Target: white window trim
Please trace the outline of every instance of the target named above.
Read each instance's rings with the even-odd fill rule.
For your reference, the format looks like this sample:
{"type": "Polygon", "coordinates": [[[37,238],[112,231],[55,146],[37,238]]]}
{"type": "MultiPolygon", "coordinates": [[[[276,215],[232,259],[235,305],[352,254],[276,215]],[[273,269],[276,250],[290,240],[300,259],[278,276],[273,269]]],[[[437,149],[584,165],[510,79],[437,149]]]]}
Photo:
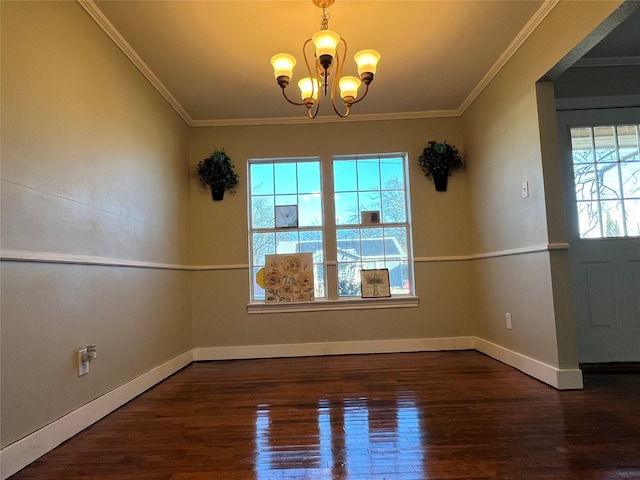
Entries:
{"type": "Polygon", "coordinates": [[[419,297],[410,295],[397,295],[392,297],[376,298],[367,298],[365,299],[356,297],[344,298],[337,300],[329,300],[319,299],[312,302],[278,303],[273,303],[255,302],[247,304],[247,312],[250,314],[268,314],[298,312],[328,311],[347,310],[402,308],[419,307],[419,297]]]}

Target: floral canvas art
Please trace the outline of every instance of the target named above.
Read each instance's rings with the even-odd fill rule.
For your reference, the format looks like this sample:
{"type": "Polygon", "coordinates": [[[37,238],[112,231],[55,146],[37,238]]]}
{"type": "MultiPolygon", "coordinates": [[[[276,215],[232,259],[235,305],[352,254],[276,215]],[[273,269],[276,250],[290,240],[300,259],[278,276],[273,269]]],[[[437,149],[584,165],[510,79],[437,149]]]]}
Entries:
{"type": "Polygon", "coordinates": [[[265,290],[265,303],[289,302],[302,302],[314,300],[314,286],[313,255],[309,253],[301,253],[299,254],[274,254],[265,256],[264,286],[265,290]]]}

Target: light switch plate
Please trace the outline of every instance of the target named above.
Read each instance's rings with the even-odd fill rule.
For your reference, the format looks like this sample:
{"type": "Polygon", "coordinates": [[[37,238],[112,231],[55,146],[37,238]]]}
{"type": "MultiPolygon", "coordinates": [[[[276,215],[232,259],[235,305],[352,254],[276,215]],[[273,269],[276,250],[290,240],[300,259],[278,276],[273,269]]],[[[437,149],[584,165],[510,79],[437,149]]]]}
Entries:
{"type": "Polygon", "coordinates": [[[78,376],[82,376],[88,373],[89,371],[89,361],[83,361],[83,357],[84,355],[86,359],[87,350],[86,349],[82,349],[77,352],[78,362],[78,376]]]}

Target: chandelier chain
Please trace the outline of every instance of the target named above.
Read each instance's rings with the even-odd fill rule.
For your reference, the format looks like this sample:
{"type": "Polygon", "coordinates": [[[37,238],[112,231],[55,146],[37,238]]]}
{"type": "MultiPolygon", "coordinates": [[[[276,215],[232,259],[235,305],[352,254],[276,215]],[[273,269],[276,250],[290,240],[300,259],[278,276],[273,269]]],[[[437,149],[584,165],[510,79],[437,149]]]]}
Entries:
{"type": "Polygon", "coordinates": [[[323,13],[321,17],[320,30],[328,30],[328,25],[330,17],[330,13],[326,12],[326,7],[323,5],[322,7],[323,13]]]}

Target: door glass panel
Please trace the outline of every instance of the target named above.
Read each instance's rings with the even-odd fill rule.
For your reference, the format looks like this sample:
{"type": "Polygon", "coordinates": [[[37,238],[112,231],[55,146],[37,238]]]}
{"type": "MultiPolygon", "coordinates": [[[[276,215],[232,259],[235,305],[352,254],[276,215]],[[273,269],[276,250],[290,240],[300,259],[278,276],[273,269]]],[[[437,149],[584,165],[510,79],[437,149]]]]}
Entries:
{"type": "Polygon", "coordinates": [[[576,208],[580,238],[609,238],[633,236],[639,236],[638,218],[640,218],[638,203],[640,199],[640,135],[640,125],[611,125],[571,128],[571,139],[573,171],[576,199],[576,208]]]}

